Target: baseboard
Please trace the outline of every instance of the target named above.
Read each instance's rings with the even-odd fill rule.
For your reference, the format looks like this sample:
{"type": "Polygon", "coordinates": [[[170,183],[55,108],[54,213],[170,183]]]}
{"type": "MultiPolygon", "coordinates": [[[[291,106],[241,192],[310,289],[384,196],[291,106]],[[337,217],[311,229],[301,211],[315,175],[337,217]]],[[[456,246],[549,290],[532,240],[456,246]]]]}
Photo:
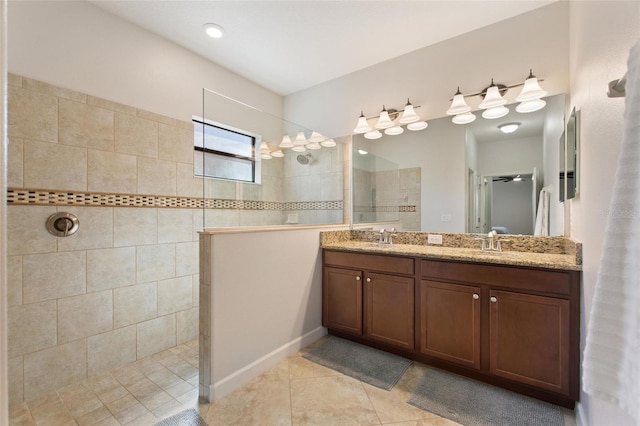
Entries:
{"type": "Polygon", "coordinates": [[[584,406],[581,402],[577,402],[575,411],[576,415],[576,425],[579,426],[588,426],[588,419],[585,412],[584,411],[584,406]]]}
{"type": "Polygon", "coordinates": [[[319,327],[293,340],[229,375],[218,381],[209,387],[209,401],[213,401],[221,398],[238,388],[244,385],[295,353],[327,334],[327,329],[323,327],[319,327]]]}

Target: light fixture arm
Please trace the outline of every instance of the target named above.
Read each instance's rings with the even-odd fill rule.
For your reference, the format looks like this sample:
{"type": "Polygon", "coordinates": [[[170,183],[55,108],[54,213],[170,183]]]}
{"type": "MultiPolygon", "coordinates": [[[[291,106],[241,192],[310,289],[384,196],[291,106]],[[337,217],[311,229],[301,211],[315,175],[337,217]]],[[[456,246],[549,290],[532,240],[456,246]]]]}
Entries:
{"type": "MultiPolygon", "coordinates": [[[[499,87],[499,91],[502,92],[506,91],[506,90],[518,87],[524,86],[524,82],[511,85],[509,85],[493,84],[493,78],[492,81],[492,85],[496,85],[499,87]]],[[[486,94],[486,89],[488,88],[486,88],[482,90],[482,91],[474,93],[468,94],[464,94],[462,95],[466,98],[467,97],[482,96],[486,94]]],[[[461,94],[458,86],[458,91],[453,95],[461,94]]],[[[538,79],[539,82],[543,82],[545,80],[543,79],[538,79]]],[[[450,98],[449,101],[453,101],[453,98],[450,98]]]]}

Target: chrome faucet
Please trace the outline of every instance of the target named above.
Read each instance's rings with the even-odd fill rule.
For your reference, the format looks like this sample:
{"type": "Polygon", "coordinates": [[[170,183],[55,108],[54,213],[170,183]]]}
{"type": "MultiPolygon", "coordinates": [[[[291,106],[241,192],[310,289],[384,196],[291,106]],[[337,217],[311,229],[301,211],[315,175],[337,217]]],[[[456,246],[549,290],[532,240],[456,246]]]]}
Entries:
{"type": "Polygon", "coordinates": [[[378,242],[381,244],[393,244],[393,237],[397,237],[397,234],[395,234],[396,229],[395,228],[391,228],[390,232],[383,228],[379,231],[380,233],[378,242]]]}
{"type": "Polygon", "coordinates": [[[497,237],[497,233],[494,229],[487,234],[487,238],[474,238],[481,241],[481,251],[502,251],[501,242],[497,237]]]}

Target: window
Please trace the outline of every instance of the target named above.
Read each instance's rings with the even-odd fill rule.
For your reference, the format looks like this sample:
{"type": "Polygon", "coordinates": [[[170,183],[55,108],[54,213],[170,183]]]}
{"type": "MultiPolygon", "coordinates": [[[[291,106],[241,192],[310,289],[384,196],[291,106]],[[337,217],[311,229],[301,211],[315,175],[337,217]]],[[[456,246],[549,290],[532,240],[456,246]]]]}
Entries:
{"type": "Polygon", "coordinates": [[[259,183],[259,164],[255,154],[257,141],[259,137],[240,130],[209,122],[194,119],[194,173],[199,176],[255,183],[259,183]]]}

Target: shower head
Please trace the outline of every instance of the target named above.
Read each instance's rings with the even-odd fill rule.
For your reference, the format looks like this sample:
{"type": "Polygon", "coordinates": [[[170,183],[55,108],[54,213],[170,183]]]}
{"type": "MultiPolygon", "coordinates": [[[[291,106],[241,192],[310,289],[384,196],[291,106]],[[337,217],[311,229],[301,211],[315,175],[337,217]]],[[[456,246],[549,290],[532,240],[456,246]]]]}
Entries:
{"type": "Polygon", "coordinates": [[[304,154],[298,154],[296,160],[302,165],[307,165],[311,162],[310,161],[312,158],[311,154],[307,154],[303,155],[304,154]]]}

